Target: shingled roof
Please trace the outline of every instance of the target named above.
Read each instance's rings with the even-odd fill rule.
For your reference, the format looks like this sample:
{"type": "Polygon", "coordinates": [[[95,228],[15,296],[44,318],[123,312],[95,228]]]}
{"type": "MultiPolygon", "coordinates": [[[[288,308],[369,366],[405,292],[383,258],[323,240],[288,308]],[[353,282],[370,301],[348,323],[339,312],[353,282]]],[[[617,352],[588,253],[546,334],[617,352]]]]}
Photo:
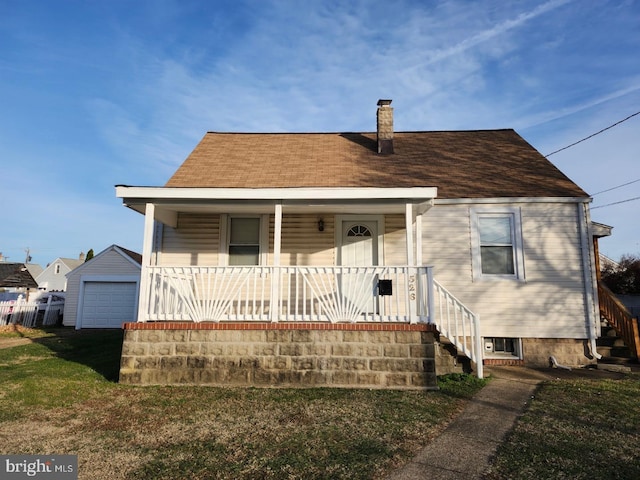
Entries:
{"type": "Polygon", "coordinates": [[[0,262],[0,287],[23,288],[38,288],[38,285],[27,268],[23,263],[8,263],[0,262]]]}
{"type": "Polygon", "coordinates": [[[260,188],[327,187],[438,187],[438,198],[555,197],[584,197],[589,196],[512,129],[505,130],[398,132],[394,134],[394,154],[382,155],[377,153],[376,133],[207,133],[167,183],[166,187],[260,188]]]}

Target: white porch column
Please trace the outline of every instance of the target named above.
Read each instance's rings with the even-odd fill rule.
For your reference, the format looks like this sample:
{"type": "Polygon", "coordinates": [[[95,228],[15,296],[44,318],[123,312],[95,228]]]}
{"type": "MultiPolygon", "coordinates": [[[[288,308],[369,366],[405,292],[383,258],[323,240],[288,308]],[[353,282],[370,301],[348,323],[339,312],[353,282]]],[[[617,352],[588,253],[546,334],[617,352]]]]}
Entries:
{"type": "MultiPolygon", "coordinates": [[[[274,267],[279,267],[281,262],[281,244],[282,222],[282,203],[276,203],[274,217],[274,241],[273,264],[274,267]]],[[[279,268],[274,268],[273,273],[271,299],[271,322],[278,322],[279,318],[281,271],[279,268]]]]}
{"type": "Polygon", "coordinates": [[[149,300],[148,296],[149,288],[149,273],[148,268],[151,264],[153,245],[155,218],[154,220],[155,210],[155,205],[147,202],[145,212],[143,246],[140,285],[140,291],[138,303],[138,309],[137,322],[146,322],[149,305],[148,304],[149,300]]]}
{"type": "Polygon", "coordinates": [[[278,202],[275,206],[274,233],[274,252],[273,263],[275,266],[279,266],[281,261],[280,259],[281,253],[281,241],[282,219],[282,204],[278,202]]]}
{"type": "Polygon", "coordinates": [[[416,256],[416,264],[419,266],[423,266],[422,238],[423,220],[423,214],[417,214],[415,220],[416,242],[415,240],[416,256]]]}
{"type": "Polygon", "coordinates": [[[405,207],[406,238],[407,262],[407,266],[415,266],[414,244],[413,213],[413,204],[407,203],[405,207]]]}

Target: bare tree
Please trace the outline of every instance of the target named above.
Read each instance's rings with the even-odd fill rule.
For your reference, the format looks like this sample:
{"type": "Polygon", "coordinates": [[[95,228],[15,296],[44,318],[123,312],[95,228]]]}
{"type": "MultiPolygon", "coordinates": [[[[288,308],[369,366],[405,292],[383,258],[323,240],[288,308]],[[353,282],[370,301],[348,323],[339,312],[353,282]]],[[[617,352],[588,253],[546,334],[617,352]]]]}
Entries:
{"type": "Polygon", "coordinates": [[[625,254],[621,258],[618,264],[609,264],[604,267],[602,271],[602,280],[615,294],[629,295],[640,294],[640,256],[637,255],[625,254]]]}

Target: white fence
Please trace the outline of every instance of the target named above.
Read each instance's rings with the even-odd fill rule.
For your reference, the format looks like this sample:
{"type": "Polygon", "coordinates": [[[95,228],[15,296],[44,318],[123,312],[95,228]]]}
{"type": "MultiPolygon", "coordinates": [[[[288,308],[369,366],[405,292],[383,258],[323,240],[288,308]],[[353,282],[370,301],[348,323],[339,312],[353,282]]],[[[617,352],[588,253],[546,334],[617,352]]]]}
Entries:
{"type": "Polygon", "coordinates": [[[63,301],[53,301],[50,297],[44,309],[44,313],[42,321],[42,326],[49,326],[56,325],[63,314],[65,302],[63,301]]]}
{"type": "Polygon", "coordinates": [[[34,302],[26,302],[23,298],[19,298],[17,301],[0,302],[0,326],[12,324],[19,324],[27,327],[31,327],[35,326],[38,310],[38,304],[34,302]]]}
{"type": "Polygon", "coordinates": [[[56,325],[64,310],[64,301],[52,301],[50,297],[48,303],[44,304],[35,302],[27,302],[21,296],[15,301],[0,302],[0,326],[10,325],[8,324],[21,325],[28,328],[34,328],[41,317],[42,319],[42,326],[48,326],[56,325]],[[42,312],[41,316],[38,312],[42,312]]]}

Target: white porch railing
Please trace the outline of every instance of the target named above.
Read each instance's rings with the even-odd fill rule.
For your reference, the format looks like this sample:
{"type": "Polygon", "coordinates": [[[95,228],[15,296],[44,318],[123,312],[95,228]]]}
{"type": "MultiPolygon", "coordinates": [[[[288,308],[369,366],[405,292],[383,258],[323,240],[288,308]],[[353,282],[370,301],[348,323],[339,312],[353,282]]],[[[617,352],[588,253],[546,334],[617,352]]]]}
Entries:
{"type": "Polygon", "coordinates": [[[333,266],[321,267],[301,266],[195,267],[166,267],[145,267],[147,286],[142,289],[140,303],[148,306],[139,321],[193,321],[332,322],[372,322],[427,323],[435,324],[442,335],[446,336],[461,353],[477,363],[480,376],[482,368],[479,327],[479,318],[434,279],[432,267],[385,266],[363,267],[333,266]],[[391,294],[381,295],[378,286],[380,280],[391,280],[391,294]]]}
{"type": "Polygon", "coordinates": [[[141,300],[150,306],[143,321],[269,321],[368,322],[428,322],[428,309],[418,309],[418,288],[432,267],[394,267],[390,266],[370,267],[294,267],[247,267],[147,267],[148,287],[146,298],[141,300]],[[382,279],[391,280],[393,295],[379,295],[377,282],[382,279]]]}

